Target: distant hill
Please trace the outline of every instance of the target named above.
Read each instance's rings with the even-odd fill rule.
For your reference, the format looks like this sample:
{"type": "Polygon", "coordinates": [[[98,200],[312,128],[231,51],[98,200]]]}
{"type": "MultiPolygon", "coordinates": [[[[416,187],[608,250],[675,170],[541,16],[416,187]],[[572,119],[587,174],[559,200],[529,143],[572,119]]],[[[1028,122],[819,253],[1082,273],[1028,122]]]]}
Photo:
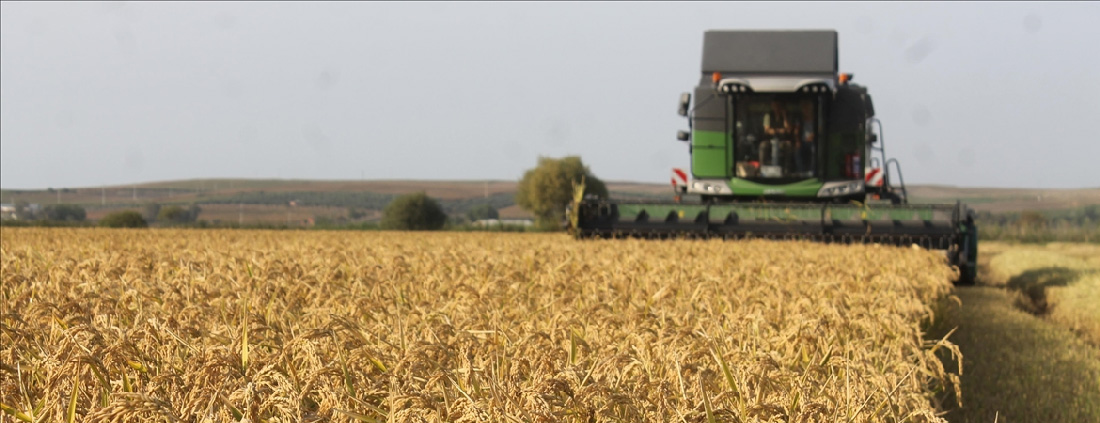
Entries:
{"type": "MultiPolygon", "coordinates": [[[[489,203],[500,210],[502,218],[532,218],[514,203],[517,181],[468,181],[378,180],[365,181],[202,179],[194,180],[152,182],[123,186],[67,188],[40,190],[0,189],[0,202],[13,203],[20,200],[40,204],[70,203],[85,206],[89,219],[98,219],[112,210],[141,207],[150,202],[161,204],[199,204],[202,209],[200,219],[251,222],[299,222],[313,218],[346,219],[353,207],[366,221],[379,219],[383,207],[396,196],[406,193],[422,191],[441,202],[449,214],[462,214],[474,206],[489,203]]],[[[1035,210],[1044,211],[1071,209],[1100,203],[1100,188],[1080,189],[1026,189],[970,188],[935,186],[910,186],[908,192],[912,203],[953,203],[959,199],[976,210],[997,213],[1035,210]]],[[[673,196],[668,184],[606,182],[613,198],[645,200],[670,200],[673,196]]]]}
{"type": "Polygon", "coordinates": [[[953,202],[958,199],[976,210],[996,213],[1028,211],[1041,211],[1073,209],[1090,205],[1100,205],[1100,188],[1070,189],[1031,189],[1009,188],[964,188],[929,185],[925,186],[914,186],[907,189],[912,203],[953,202]]]}

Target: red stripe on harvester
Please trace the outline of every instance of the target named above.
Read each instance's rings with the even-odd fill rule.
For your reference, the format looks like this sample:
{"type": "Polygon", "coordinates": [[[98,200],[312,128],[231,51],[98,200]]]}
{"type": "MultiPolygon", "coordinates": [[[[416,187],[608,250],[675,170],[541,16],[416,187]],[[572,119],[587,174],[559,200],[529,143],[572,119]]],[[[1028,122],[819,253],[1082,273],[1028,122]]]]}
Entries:
{"type": "Polygon", "coordinates": [[[873,168],[870,172],[866,174],[865,181],[867,182],[871,181],[880,170],[879,168],[873,168]]]}
{"type": "Polygon", "coordinates": [[[680,169],[674,167],[673,171],[682,181],[686,183],[687,181],[687,176],[685,172],[680,169]]]}

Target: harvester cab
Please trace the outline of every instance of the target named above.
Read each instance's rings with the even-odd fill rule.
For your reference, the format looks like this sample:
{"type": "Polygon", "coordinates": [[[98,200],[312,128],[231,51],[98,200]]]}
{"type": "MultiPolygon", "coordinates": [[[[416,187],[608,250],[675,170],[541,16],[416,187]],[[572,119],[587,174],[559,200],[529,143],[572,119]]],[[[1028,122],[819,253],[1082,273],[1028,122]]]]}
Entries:
{"type": "Polygon", "coordinates": [[[701,77],[693,95],[686,93],[681,96],[679,113],[688,118],[690,131],[678,133],[678,139],[689,143],[690,162],[690,178],[673,179],[678,195],[699,195],[703,201],[727,201],[748,200],[846,203],[881,198],[897,203],[905,203],[904,188],[895,190],[885,169],[886,158],[881,137],[881,123],[875,119],[872,99],[866,88],[852,82],[852,74],[838,72],[837,35],[835,31],[709,31],[705,34],[701,77]],[[687,104],[693,96],[695,102],[692,108],[687,104]],[[873,130],[877,123],[879,134],[873,130]]]}
{"type": "Polygon", "coordinates": [[[978,242],[972,214],[964,205],[909,205],[898,161],[886,157],[881,122],[877,119],[868,89],[853,82],[853,74],[838,72],[838,37],[836,31],[708,31],[704,34],[701,73],[694,92],[680,95],[678,113],[688,119],[689,131],[678,131],[676,139],[687,143],[691,167],[673,169],[671,180],[674,192],[669,202],[630,202],[581,199],[573,203],[574,233],[581,237],[701,237],[803,239],[827,242],[867,242],[906,245],[945,250],[950,261],[959,266],[961,283],[973,282],[978,242]]]}

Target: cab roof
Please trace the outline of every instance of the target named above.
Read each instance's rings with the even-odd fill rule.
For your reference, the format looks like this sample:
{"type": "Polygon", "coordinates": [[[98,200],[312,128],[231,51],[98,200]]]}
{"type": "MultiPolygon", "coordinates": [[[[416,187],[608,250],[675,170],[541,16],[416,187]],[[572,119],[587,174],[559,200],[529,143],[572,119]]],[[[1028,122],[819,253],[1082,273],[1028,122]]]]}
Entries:
{"type": "Polygon", "coordinates": [[[704,33],[702,71],[706,76],[716,71],[723,74],[782,75],[836,75],[838,71],[838,34],[833,30],[785,31],[745,31],[711,30],[704,33]]]}

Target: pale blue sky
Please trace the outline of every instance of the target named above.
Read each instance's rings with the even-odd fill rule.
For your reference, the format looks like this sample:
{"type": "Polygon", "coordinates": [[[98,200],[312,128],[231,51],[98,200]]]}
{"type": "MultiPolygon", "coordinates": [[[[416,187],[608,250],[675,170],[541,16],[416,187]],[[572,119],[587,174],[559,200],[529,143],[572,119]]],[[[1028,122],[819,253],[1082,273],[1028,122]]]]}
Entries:
{"type": "Polygon", "coordinates": [[[841,69],[869,88],[885,128],[887,153],[901,161],[906,183],[986,187],[1100,187],[1100,24],[1100,3],[395,3],[179,2],[113,3],[3,2],[0,12],[0,181],[4,188],[80,187],[162,180],[219,177],[319,179],[517,179],[542,156],[580,155],[602,179],[666,183],[671,167],[689,167],[688,147],[674,138],[688,123],[675,113],[679,93],[691,90],[699,78],[703,31],[710,29],[834,29],[839,32],[841,69]]]}

